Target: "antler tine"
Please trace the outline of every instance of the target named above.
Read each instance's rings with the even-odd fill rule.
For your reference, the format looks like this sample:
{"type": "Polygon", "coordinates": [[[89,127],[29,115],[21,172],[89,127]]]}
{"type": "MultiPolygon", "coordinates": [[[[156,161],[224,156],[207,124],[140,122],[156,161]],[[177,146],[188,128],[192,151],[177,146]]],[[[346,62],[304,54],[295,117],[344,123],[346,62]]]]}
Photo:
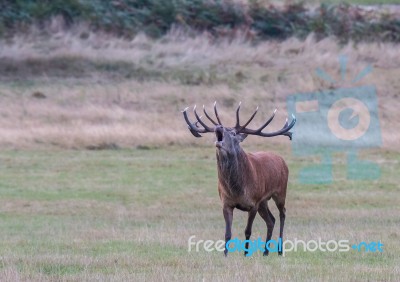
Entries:
{"type": "Polygon", "coordinates": [[[204,123],[201,119],[201,117],[199,117],[196,111],[196,106],[197,108],[196,104],[193,109],[193,111],[197,120],[204,128],[207,132],[214,132],[214,130],[215,129],[211,128],[204,123]]]}
{"type": "MultiPolygon", "coordinates": [[[[200,118],[197,114],[198,120],[197,118],[198,121],[194,123],[189,120],[188,116],[187,111],[189,108],[190,107],[186,107],[182,112],[185,120],[191,133],[196,137],[201,137],[203,136],[199,133],[204,133],[213,132],[214,130],[208,127],[200,128],[197,125],[197,123],[203,124],[200,118]]],[[[194,113],[196,114],[198,113],[194,113]]],[[[194,108],[195,110],[195,107],[194,108]]]]}
{"type": "Polygon", "coordinates": [[[241,103],[240,101],[237,109],[236,112],[236,123],[235,128],[239,128],[240,127],[239,114],[240,109],[241,105],[241,103]]]}
{"type": "Polygon", "coordinates": [[[265,127],[269,125],[274,118],[277,111],[277,109],[275,109],[272,115],[261,127],[254,131],[257,132],[261,132],[265,127]]]}
{"type": "Polygon", "coordinates": [[[214,125],[218,125],[208,114],[205,109],[205,105],[203,105],[203,111],[205,115],[214,125]]]}
{"type": "Polygon", "coordinates": [[[258,105],[255,111],[249,119],[243,126],[239,126],[238,131],[238,133],[248,125],[250,124],[250,123],[253,119],[257,113],[259,108],[258,105]]]}
{"type": "Polygon", "coordinates": [[[217,103],[215,100],[214,105],[214,109],[215,115],[220,126],[221,124],[222,126],[222,123],[219,117],[217,110],[217,103]]]}
{"type": "Polygon", "coordinates": [[[195,124],[190,121],[187,114],[187,111],[189,107],[186,107],[182,112],[185,120],[188,126],[188,128],[192,134],[196,137],[203,137],[198,133],[205,133],[205,130],[203,129],[198,128],[195,124]]]}

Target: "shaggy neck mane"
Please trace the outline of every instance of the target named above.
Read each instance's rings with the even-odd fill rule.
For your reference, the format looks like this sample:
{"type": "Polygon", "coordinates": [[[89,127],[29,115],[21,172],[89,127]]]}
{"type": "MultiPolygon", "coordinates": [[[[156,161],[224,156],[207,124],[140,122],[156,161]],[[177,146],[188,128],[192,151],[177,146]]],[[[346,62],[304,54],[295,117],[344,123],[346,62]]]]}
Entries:
{"type": "Polygon", "coordinates": [[[232,153],[230,152],[225,155],[217,152],[217,156],[218,176],[220,182],[231,195],[239,195],[243,194],[245,180],[244,178],[245,172],[247,169],[247,157],[244,151],[240,148],[232,153]]]}

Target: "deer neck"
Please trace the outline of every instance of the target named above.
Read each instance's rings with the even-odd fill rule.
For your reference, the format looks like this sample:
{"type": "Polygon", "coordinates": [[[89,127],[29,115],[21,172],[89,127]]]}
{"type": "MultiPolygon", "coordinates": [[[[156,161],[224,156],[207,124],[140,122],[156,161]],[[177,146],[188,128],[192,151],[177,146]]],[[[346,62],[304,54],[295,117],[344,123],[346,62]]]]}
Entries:
{"type": "Polygon", "coordinates": [[[217,152],[217,158],[218,176],[220,184],[225,188],[230,195],[234,196],[238,196],[244,193],[245,176],[248,166],[248,159],[246,153],[240,148],[237,150],[224,154],[217,152]]]}

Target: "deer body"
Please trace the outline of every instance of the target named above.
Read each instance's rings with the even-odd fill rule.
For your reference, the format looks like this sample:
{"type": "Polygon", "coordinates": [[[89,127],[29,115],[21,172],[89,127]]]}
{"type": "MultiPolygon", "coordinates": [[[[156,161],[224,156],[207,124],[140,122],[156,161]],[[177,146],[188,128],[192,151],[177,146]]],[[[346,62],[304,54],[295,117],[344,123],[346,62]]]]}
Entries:
{"type": "Polygon", "coordinates": [[[288,169],[283,159],[279,156],[270,152],[246,153],[242,150],[236,159],[228,159],[217,152],[218,186],[219,195],[223,204],[230,207],[237,208],[243,211],[248,211],[259,206],[260,202],[265,200],[269,200],[273,197],[284,202],[286,195],[286,191],[288,176],[288,169]],[[229,162],[242,164],[235,169],[225,164],[229,162]]]}
{"type": "MultiPolygon", "coordinates": [[[[268,207],[268,202],[272,197],[279,211],[280,225],[279,237],[282,238],[285,219],[285,202],[289,171],[285,162],[279,155],[269,152],[245,153],[240,144],[249,134],[265,137],[270,137],[280,135],[291,137],[289,130],[293,127],[296,121],[294,116],[290,126],[286,120],[285,126],[279,131],[272,133],[263,133],[262,131],[272,120],[274,115],[262,126],[256,130],[245,128],[252,120],[257,112],[257,110],[242,127],[239,122],[239,106],[236,112],[237,121],[235,127],[231,128],[222,126],[214,103],[214,110],[218,123],[213,120],[204,109],[205,116],[216,126],[212,128],[207,126],[198,115],[195,106],[194,113],[198,122],[191,123],[187,115],[187,109],[183,110],[184,117],[193,135],[197,137],[201,137],[200,133],[214,132],[216,136],[216,152],[218,176],[218,189],[223,208],[223,213],[225,221],[225,243],[231,239],[233,212],[235,208],[248,212],[248,219],[245,231],[246,240],[250,239],[254,218],[258,212],[267,225],[266,243],[271,239],[275,221],[274,217],[268,207]],[[203,128],[199,127],[199,123],[203,128]]],[[[266,247],[263,255],[269,255],[266,247]]],[[[225,248],[225,255],[227,255],[227,248],[225,248]]],[[[249,245],[246,241],[246,250],[249,245]]]]}

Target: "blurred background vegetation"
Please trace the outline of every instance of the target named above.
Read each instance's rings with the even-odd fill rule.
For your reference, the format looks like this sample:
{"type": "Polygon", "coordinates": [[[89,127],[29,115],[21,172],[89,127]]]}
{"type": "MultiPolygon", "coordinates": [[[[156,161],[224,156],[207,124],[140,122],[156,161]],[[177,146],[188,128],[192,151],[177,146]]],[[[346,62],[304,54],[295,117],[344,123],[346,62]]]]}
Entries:
{"type": "MultiPolygon", "coordinates": [[[[260,0],[240,1],[206,0],[170,0],[166,1],[152,0],[116,0],[112,1],[92,0],[2,0],[0,4],[0,36],[5,37],[10,36],[18,32],[27,32],[32,24],[43,26],[55,17],[61,17],[66,27],[83,22],[90,26],[91,31],[103,31],[128,38],[132,38],[140,32],[154,38],[158,38],[164,35],[174,27],[178,27],[190,32],[208,32],[212,37],[228,36],[238,31],[244,32],[251,40],[276,39],[285,39],[293,36],[304,38],[312,32],[319,39],[329,36],[336,36],[341,42],[354,41],[379,41],[400,42],[400,15],[384,9],[378,12],[375,8],[365,9],[347,3],[323,2],[284,2],[267,2],[260,0]]],[[[369,4],[369,0],[353,0],[353,3],[369,4]]],[[[395,0],[382,0],[382,3],[390,4],[395,0]]]]}

